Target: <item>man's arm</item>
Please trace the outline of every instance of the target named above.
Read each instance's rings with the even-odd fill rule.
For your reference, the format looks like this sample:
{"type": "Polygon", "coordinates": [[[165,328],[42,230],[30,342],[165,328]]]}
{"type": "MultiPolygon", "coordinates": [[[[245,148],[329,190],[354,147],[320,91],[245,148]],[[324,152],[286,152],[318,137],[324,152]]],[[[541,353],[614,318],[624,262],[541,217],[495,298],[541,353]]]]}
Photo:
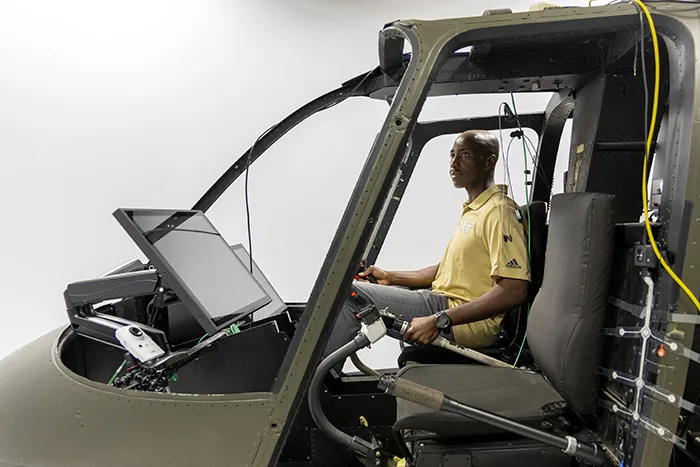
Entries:
{"type": "MultiPolygon", "coordinates": [[[[487,292],[476,300],[468,302],[447,311],[453,326],[479,321],[497,316],[520,305],[527,299],[528,289],[528,281],[517,279],[503,278],[487,292]]],[[[434,316],[413,318],[410,326],[403,337],[406,342],[416,342],[422,344],[428,344],[437,338],[439,334],[434,316]]]]}
{"type": "Polygon", "coordinates": [[[386,271],[374,266],[370,266],[367,270],[360,273],[359,275],[362,279],[371,274],[376,279],[379,284],[386,285],[400,286],[412,288],[429,288],[436,277],[439,265],[435,265],[414,271],[386,271]]]}
{"type": "Polygon", "coordinates": [[[453,325],[459,325],[478,321],[494,317],[504,313],[524,303],[527,298],[528,290],[528,282],[524,280],[505,278],[497,282],[495,286],[476,300],[468,302],[447,311],[448,316],[450,317],[453,325]]]}
{"type": "MultiPolygon", "coordinates": [[[[486,213],[480,225],[482,229],[482,237],[486,243],[491,260],[491,270],[482,272],[488,274],[495,282],[494,286],[476,300],[468,302],[447,311],[453,325],[457,325],[475,322],[494,317],[506,312],[525,302],[528,293],[530,274],[526,236],[522,225],[516,217],[514,209],[497,206],[486,213]]],[[[405,336],[406,340],[425,344],[431,342],[439,335],[434,316],[414,319],[405,336]]]]}

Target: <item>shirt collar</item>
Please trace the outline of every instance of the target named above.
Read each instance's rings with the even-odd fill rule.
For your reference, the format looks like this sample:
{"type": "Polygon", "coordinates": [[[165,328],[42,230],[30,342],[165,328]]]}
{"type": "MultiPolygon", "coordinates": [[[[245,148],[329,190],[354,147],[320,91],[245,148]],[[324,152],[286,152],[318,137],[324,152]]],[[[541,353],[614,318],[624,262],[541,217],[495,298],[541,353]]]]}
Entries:
{"type": "Polygon", "coordinates": [[[477,198],[470,202],[465,202],[463,205],[465,211],[470,210],[477,210],[483,206],[493,195],[500,192],[507,196],[508,192],[508,186],[501,184],[496,184],[488,188],[480,194],[477,198]]]}

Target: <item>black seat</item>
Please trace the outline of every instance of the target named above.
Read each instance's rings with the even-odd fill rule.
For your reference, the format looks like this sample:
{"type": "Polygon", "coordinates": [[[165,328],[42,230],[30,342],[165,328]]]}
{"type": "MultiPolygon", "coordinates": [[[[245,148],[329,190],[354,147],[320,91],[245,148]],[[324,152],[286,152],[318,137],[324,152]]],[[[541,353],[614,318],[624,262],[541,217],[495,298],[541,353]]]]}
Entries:
{"type": "MultiPolygon", "coordinates": [[[[399,373],[400,377],[437,389],[459,401],[482,408],[530,425],[540,425],[552,411],[551,407],[565,407],[585,416],[592,413],[597,402],[598,382],[596,371],[601,351],[598,332],[603,320],[611,274],[614,243],[613,196],[595,193],[567,193],[553,196],[552,202],[544,272],[541,288],[532,305],[527,328],[528,342],[535,361],[543,375],[523,370],[473,365],[410,365],[399,373]]],[[[439,439],[490,433],[496,430],[481,423],[440,411],[436,412],[403,400],[398,400],[396,430],[416,430],[433,432],[439,439]]]]}
{"type": "MultiPolygon", "coordinates": [[[[513,361],[525,336],[529,308],[541,286],[543,277],[547,236],[547,204],[542,201],[535,201],[527,205],[523,205],[520,209],[530,226],[530,243],[531,279],[528,301],[519,307],[507,312],[504,317],[502,330],[495,345],[489,348],[479,349],[479,351],[495,358],[502,358],[513,361]]],[[[398,367],[403,368],[408,362],[428,364],[435,363],[459,363],[474,364],[472,360],[445,349],[432,346],[407,346],[398,357],[398,367]]]]}
{"type": "MultiPolygon", "coordinates": [[[[452,398],[481,409],[500,414],[534,427],[539,427],[544,419],[560,415],[563,411],[563,400],[556,391],[537,373],[525,370],[513,371],[508,368],[495,368],[484,366],[475,366],[464,372],[464,365],[410,365],[400,371],[397,376],[430,387],[439,388],[452,398]]],[[[442,439],[496,433],[501,430],[484,423],[446,412],[434,412],[420,406],[415,406],[399,401],[399,416],[394,428],[398,430],[419,428],[442,439]]]]}

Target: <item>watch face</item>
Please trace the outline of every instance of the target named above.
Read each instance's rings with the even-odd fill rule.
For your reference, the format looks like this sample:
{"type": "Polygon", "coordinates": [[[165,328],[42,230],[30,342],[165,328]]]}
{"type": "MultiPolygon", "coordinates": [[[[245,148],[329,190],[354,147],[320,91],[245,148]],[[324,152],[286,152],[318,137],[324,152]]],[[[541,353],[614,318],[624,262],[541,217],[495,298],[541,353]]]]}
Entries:
{"type": "Polygon", "coordinates": [[[436,320],[436,324],[439,329],[446,329],[450,324],[450,319],[449,317],[445,312],[438,314],[436,320]]]}

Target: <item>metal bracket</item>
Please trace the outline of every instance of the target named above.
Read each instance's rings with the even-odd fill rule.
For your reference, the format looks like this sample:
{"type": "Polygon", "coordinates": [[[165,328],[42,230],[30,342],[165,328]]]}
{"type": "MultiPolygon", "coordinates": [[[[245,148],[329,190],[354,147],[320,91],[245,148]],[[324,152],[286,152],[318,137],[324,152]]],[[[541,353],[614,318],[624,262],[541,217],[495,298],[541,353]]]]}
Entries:
{"type": "Polygon", "coordinates": [[[634,258],[634,265],[638,267],[652,268],[656,268],[658,265],[658,260],[655,255],[651,245],[637,244],[639,245],[635,245],[634,258]]]}
{"type": "Polygon", "coordinates": [[[629,313],[639,319],[645,319],[645,312],[644,308],[638,305],[631,304],[624,301],[620,299],[613,297],[609,297],[608,302],[614,306],[629,313]]]}
{"type": "MultiPolygon", "coordinates": [[[[674,313],[658,310],[654,310],[654,317],[651,322],[666,322],[681,323],[699,325],[700,323],[700,314],[682,313],[674,313]]],[[[609,297],[608,302],[617,308],[627,312],[639,319],[645,319],[645,311],[644,307],[626,302],[620,299],[613,297],[609,297]]]]}
{"type": "Polygon", "coordinates": [[[684,450],[687,446],[686,440],[675,436],[672,432],[642,415],[637,412],[631,412],[630,410],[615,403],[600,399],[598,404],[615,414],[621,416],[635,424],[639,425],[651,433],[663,439],[672,442],[684,450]]]}

